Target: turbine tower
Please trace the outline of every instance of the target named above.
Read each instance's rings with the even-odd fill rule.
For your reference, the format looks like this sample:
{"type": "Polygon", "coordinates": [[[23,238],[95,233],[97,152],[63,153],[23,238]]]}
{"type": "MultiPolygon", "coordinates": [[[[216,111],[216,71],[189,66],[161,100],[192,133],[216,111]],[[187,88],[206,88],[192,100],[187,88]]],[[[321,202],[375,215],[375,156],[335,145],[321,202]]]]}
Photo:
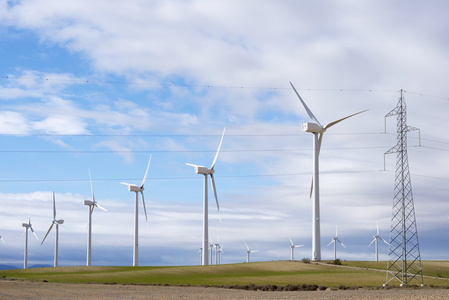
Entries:
{"type": "Polygon", "coordinates": [[[135,192],[135,216],[134,229],[133,262],[133,266],[138,266],[138,206],[138,196],[139,192],[141,194],[142,204],[144,209],[146,221],[148,225],[147,213],[145,204],[143,191],[144,189],[144,184],[147,176],[151,161],[151,156],[150,156],[146,171],[142,182],[140,186],[138,186],[134,184],[124,183],[122,182],[120,183],[128,186],[128,190],[132,192],[135,192]]]}
{"type": "Polygon", "coordinates": [[[336,233],[335,237],[333,237],[331,241],[327,246],[331,245],[333,242],[334,246],[334,260],[338,259],[337,258],[336,251],[336,246],[338,241],[345,249],[347,247],[338,239],[338,235],[337,226],[336,229],[336,233]]]}
{"type": "Polygon", "coordinates": [[[41,243],[41,245],[43,244],[46,238],[52,229],[55,224],[55,240],[54,259],[54,267],[58,267],[58,243],[59,229],[59,225],[61,225],[65,222],[62,219],[58,220],[56,218],[56,213],[55,198],[55,194],[53,191],[53,218],[52,223],[49,228],[44,238],[41,243]]]}
{"type": "MultiPolygon", "coordinates": [[[[36,238],[38,240],[39,240],[37,236],[32,227],[32,226],[31,222],[30,217],[28,223],[22,223],[22,227],[26,228],[25,229],[25,233],[24,231],[25,237],[24,256],[24,267],[22,268],[26,269],[27,268],[28,258],[28,229],[30,229],[36,238]]],[[[23,237],[23,234],[22,235],[23,237]]]]}
{"type": "Polygon", "coordinates": [[[387,277],[385,285],[394,279],[398,280],[401,286],[405,286],[413,280],[417,280],[423,286],[423,279],[419,246],[417,227],[415,214],[409,167],[407,149],[407,132],[420,129],[407,126],[406,117],[406,106],[402,89],[397,106],[390,112],[385,117],[397,115],[397,144],[384,154],[397,153],[396,161],[395,182],[389,245],[389,260],[387,270],[387,277]]]}
{"type": "Polygon", "coordinates": [[[246,242],[245,241],[245,245],[247,249],[246,254],[247,252],[247,263],[251,262],[250,261],[250,253],[258,252],[260,250],[250,250],[250,249],[246,242]]]}
{"type": "Polygon", "coordinates": [[[366,111],[366,110],[358,112],[332,122],[323,127],[307,106],[291,82],[290,84],[301,102],[312,122],[303,123],[302,126],[303,131],[312,133],[314,135],[313,144],[313,173],[310,197],[313,198],[313,208],[312,217],[313,221],[312,226],[312,261],[321,261],[321,247],[320,224],[320,207],[319,184],[319,155],[324,132],[334,125],[346,119],[366,111]]]}
{"type": "Polygon", "coordinates": [[[212,177],[211,178],[211,184],[214,194],[218,211],[220,221],[221,223],[221,219],[218,198],[217,196],[214,178],[213,175],[215,171],[214,168],[223,140],[226,128],[224,128],[220,142],[214,159],[210,168],[198,165],[187,163],[185,164],[195,168],[195,173],[204,175],[204,179],[203,206],[203,223],[202,256],[202,265],[208,265],[208,246],[209,248],[208,239],[208,187],[208,176],[212,177]]]}
{"type": "Polygon", "coordinates": [[[303,247],[305,245],[294,245],[294,244],[291,238],[289,236],[289,240],[291,244],[290,249],[291,247],[291,261],[294,261],[294,249],[297,248],[303,247]]]}
{"type": "Polygon", "coordinates": [[[88,228],[87,249],[87,260],[86,264],[87,266],[91,266],[91,247],[92,237],[91,239],[92,233],[92,214],[95,207],[97,207],[102,210],[107,211],[107,210],[98,204],[95,199],[94,195],[92,182],[91,178],[90,169],[89,171],[89,177],[90,181],[91,189],[92,200],[84,200],[84,205],[88,205],[88,228]]]}
{"type": "Polygon", "coordinates": [[[378,241],[379,239],[385,243],[385,244],[389,245],[389,243],[384,240],[379,234],[379,228],[377,224],[377,233],[374,237],[373,235],[373,240],[371,242],[368,247],[375,243],[375,256],[377,262],[378,260],[378,241]]]}

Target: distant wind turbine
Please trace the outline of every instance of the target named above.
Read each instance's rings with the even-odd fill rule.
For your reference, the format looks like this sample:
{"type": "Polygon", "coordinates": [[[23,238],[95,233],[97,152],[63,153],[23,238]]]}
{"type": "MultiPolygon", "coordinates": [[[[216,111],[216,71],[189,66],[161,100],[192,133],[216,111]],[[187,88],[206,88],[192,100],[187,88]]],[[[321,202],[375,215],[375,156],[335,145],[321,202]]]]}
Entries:
{"type": "Polygon", "coordinates": [[[55,198],[55,194],[53,191],[53,219],[51,224],[44,238],[41,243],[41,245],[43,244],[46,238],[52,229],[55,224],[55,240],[54,259],[54,267],[58,267],[58,243],[59,229],[59,225],[61,225],[65,222],[62,219],[58,220],[56,218],[56,213],[55,198]]]}
{"type": "Polygon", "coordinates": [[[122,182],[120,183],[128,186],[128,190],[132,192],[135,192],[135,215],[134,230],[133,261],[133,266],[138,266],[138,206],[138,196],[139,192],[141,194],[142,204],[144,209],[146,221],[148,226],[148,221],[146,208],[145,204],[143,190],[144,192],[144,186],[150,165],[151,161],[151,156],[150,156],[146,171],[142,182],[140,186],[138,186],[134,184],[124,183],[122,182]]]}
{"type": "Polygon", "coordinates": [[[378,261],[378,239],[379,239],[385,243],[385,244],[389,245],[389,243],[384,240],[379,234],[379,228],[377,223],[377,233],[374,237],[373,235],[373,240],[371,242],[368,247],[375,243],[375,253],[376,261],[378,261]]]}
{"type": "Polygon", "coordinates": [[[305,245],[294,245],[294,244],[291,238],[289,236],[289,240],[291,244],[290,249],[291,247],[291,261],[295,260],[294,259],[294,249],[297,248],[303,247],[305,245]]]}
{"type": "MultiPolygon", "coordinates": [[[[28,257],[28,229],[30,229],[36,238],[38,240],[39,240],[37,236],[32,227],[32,226],[31,222],[30,217],[28,223],[22,223],[22,227],[26,228],[25,229],[25,233],[24,231],[25,237],[24,256],[24,269],[28,268],[27,267],[28,257]]],[[[23,234],[22,235],[23,237],[23,234]]]]}
{"type": "Polygon", "coordinates": [[[251,262],[250,261],[250,253],[258,252],[260,250],[250,250],[250,249],[246,242],[244,242],[247,250],[246,252],[247,254],[247,263],[251,262]]]}
{"type": "Polygon", "coordinates": [[[331,241],[327,246],[331,245],[333,242],[334,246],[334,260],[338,259],[337,258],[336,251],[336,242],[339,242],[345,249],[346,247],[338,238],[338,231],[336,226],[336,233],[335,237],[333,237],[331,241]]]}
{"type": "Polygon", "coordinates": [[[319,177],[319,155],[324,132],[334,125],[346,119],[366,111],[366,110],[358,112],[332,122],[323,127],[307,106],[291,82],[290,84],[301,102],[307,113],[313,122],[302,123],[302,127],[303,131],[313,133],[314,137],[313,142],[313,173],[310,197],[313,198],[313,208],[312,239],[312,260],[317,261],[321,261],[321,247],[320,224],[319,177]]]}
{"type": "Polygon", "coordinates": [[[87,250],[87,260],[86,264],[87,266],[91,266],[91,247],[92,237],[91,239],[92,233],[92,214],[95,207],[97,207],[102,210],[107,211],[107,210],[98,204],[95,199],[92,182],[91,178],[90,169],[89,171],[89,176],[91,188],[92,200],[84,200],[84,205],[88,205],[88,229],[87,250]]]}
{"type": "Polygon", "coordinates": [[[209,245],[208,240],[208,182],[208,176],[212,177],[211,178],[211,184],[214,194],[218,211],[220,222],[221,222],[220,210],[219,205],[215,184],[213,173],[215,172],[214,168],[223,140],[224,135],[226,129],[224,128],[220,142],[216,153],[214,159],[210,168],[205,167],[200,165],[196,165],[188,163],[185,165],[191,166],[195,168],[195,173],[204,175],[204,181],[203,204],[203,232],[202,247],[203,251],[202,260],[202,265],[208,265],[209,261],[208,257],[209,253],[207,249],[208,249],[209,245]]]}

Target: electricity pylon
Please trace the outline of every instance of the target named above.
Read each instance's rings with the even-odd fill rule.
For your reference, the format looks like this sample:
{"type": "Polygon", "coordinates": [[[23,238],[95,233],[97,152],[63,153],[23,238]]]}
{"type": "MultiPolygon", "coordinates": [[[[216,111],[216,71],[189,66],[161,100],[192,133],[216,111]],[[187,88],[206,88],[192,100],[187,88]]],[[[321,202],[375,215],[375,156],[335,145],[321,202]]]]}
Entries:
{"type": "Polygon", "coordinates": [[[418,281],[421,286],[424,285],[422,271],[417,228],[414,207],[409,167],[407,151],[407,132],[420,129],[407,126],[406,117],[406,106],[402,89],[401,91],[400,98],[396,107],[389,113],[384,118],[397,115],[397,145],[390,149],[385,154],[397,153],[395,177],[395,183],[391,224],[389,248],[389,258],[385,285],[395,279],[399,280],[401,286],[405,286],[414,280],[418,281]]]}

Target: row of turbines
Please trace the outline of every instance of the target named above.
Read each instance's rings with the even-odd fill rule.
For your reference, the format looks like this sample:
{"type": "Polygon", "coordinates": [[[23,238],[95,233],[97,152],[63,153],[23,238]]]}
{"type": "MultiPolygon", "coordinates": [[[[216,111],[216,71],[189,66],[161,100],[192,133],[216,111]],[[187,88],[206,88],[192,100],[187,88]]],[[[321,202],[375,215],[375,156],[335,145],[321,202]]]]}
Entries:
{"type": "MultiPolygon", "coordinates": [[[[320,205],[319,182],[319,157],[323,136],[327,129],[344,120],[359,114],[365,112],[366,110],[355,113],[339,119],[323,126],[321,124],[308,107],[297,91],[291,81],[290,84],[312,122],[307,122],[302,124],[302,130],[313,134],[313,172],[310,192],[310,196],[313,200],[312,221],[312,261],[321,261],[320,205]]],[[[202,251],[202,249],[208,249],[209,245],[208,218],[208,177],[210,177],[211,185],[214,195],[220,221],[221,222],[220,210],[214,177],[215,169],[214,169],[222,144],[226,129],[224,128],[217,151],[210,167],[188,163],[187,165],[193,167],[196,174],[204,175],[203,192],[203,222],[201,256],[201,265],[209,265],[209,251],[202,251]]],[[[139,251],[138,246],[139,230],[138,226],[139,212],[139,193],[141,198],[146,220],[148,221],[143,191],[151,160],[150,156],[143,180],[140,185],[125,183],[121,183],[127,186],[129,191],[135,193],[135,210],[133,258],[133,266],[138,266],[138,255],[139,251]]],[[[88,206],[88,226],[87,249],[87,256],[86,265],[91,266],[92,213],[96,207],[107,212],[95,199],[91,176],[89,170],[89,175],[91,190],[91,200],[84,200],[84,205],[88,206]]],[[[55,226],[55,243],[54,266],[58,266],[58,239],[59,225],[63,224],[64,220],[60,219],[56,219],[56,207],[54,193],[53,194],[53,220],[41,244],[43,243],[50,232],[55,226]]],[[[37,239],[32,226],[30,218],[27,223],[21,225],[25,228],[25,243],[24,268],[27,268],[28,230],[32,231],[37,239]]],[[[375,242],[376,244],[376,260],[378,260],[378,240],[388,243],[379,236],[379,230],[370,245],[375,242]]],[[[334,255],[336,259],[336,248],[337,242],[345,247],[336,235],[329,244],[334,244],[334,255]]],[[[291,246],[291,255],[292,261],[294,248],[304,246],[302,245],[294,245],[290,238],[291,246]]],[[[251,253],[257,250],[251,250],[245,242],[247,250],[247,262],[251,253]]],[[[220,248],[220,256],[223,249],[220,248]]]]}

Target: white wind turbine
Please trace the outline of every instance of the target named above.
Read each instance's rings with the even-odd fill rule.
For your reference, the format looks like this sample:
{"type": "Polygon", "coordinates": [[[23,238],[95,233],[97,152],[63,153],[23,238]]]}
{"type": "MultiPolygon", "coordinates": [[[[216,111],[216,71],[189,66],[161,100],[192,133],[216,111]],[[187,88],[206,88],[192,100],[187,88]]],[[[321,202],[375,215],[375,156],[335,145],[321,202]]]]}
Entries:
{"type": "Polygon", "coordinates": [[[92,214],[95,207],[97,207],[102,210],[107,211],[107,210],[98,204],[95,199],[91,177],[90,170],[89,171],[89,176],[91,188],[92,200],[84,200],[84,205],[88,205],[88,229],[87,250],[87,260],[86,264],[87,266],[91,266],[91,247],[92,237],[91,239],[92,231],[92,214]]]}
{"type": "Polygon", "coordinates": [[[211,184],[214,194],[218,211],[220,221],[221,223],[221,219],[218,199],[213,175],[215,171],[214,168],[223,140],[226,128],[224,128],[220,142],[214,159],[210,168],[198,165],[187,163],[185,164],[195,168],[195,173],[204,175],[204,181],[203,204],[203,232],[202,247],[203,251],[202,260],[202,265],[208,265],[208,250],[207,250],[209,246],[208,241],[208,187],[208,174],[211,178],[211,184]]]}
{"type": "Polygon", "coordinates": [[[250,261],[250,253],[258,252],[260,250],[250,250],[250,249],[246,242],[244,242],[247,249],[246,254],[247,252],[247,263],[251,262],[250,261]]]}
{"type": "Polygon", "coordinates": [[[24,256],[24,269],[28,268],[27,267],[28,257],[28,229],[30,229],[36,238],[38,240],[39,240],[37,236],[32,227],[32,226],[31,222],[30,217],[28,223],[22,223],[22,227],[26,228],[25,229],[25,231],[22,235],[22,237],[25,233],[25,237],[24,256]]]}
{"type": "Polygon", "coordinates": [[[379,228],[377,223],[377,233],[374,237],[373,235],[373,240],[371,242],[368,247],[372,245],[375,241],[375,253],[376,261],[378,261],[378,239],[379,239],[385,243],[385,244],[389,245],[389,243],[384,240],[379,234],[379,228]]]}
{"type": "Polygon", "coordinates": [[[338,238],[338,230],[336,226],[336,233],[335,237],[333,237],[331,241],[327,246],[332,245],[330,244],[334,243],[334,260],[338,259],[337,258],[336,253],[336,242],[339,242],[345,249],[346,247],[338,238]]]}
{"type": "Polygon", "coordinates": [[[312,260],[317,261],[321,261],[321,246],[320,225],[319,178],[319,156],[323,135],[325,131],[334,125],[346,119],[366,111],[366,110],[352,114],[348,116],[332,122],[323,127],[307,106],[291,82],[290,84],[301,102],[307,113],[313,122],[302,123],[302,127],[303,131],[313,133],[314,137],[313,142],[313,171],[312,184],[310,193],[310,197],[313,198],[313,209],[312,216],[313,220],[312,227],[312,260]]]}
{"type": "Polygon", "coordinates": [[[294,249],[297,248],[303,247],[305,245],[294,245],[294,244],[291,238],[289,236],[289,240],[291,244],[290,249],[291,247],[291,261],[295,260],[294,259],[294,249]]]}
{"type": "Polygon", "coordinates": [[[136,184],[131,184],[122,182],[120,183],[128,186],[128,190],[132,192],[135,192],[135,214],[134,231],[133,262],[133,266],[138,266],[138,210],[138,195],[140,192],[146,220],[148,226],[148,224],[147,213],[145,204],[143,190],[144,192],[144,186],[150,165],[151,161],[151,156],[150,156],[146,171],[142,182],[140,186],[134,185],[136,184]]]}
{"type": "Polygon", "coordinates": [[[54,259],[54,267],[58,267],[58,243],[59,229],[59,225],[61,225],[65,222],[62,219],[58,220],[56,218],[56,213],[55,198],[55,194],[53,191],[53,218],[52,223],[49,228],[44,238],[41,243],[41,245],[43,244],[46,238],[52,229],[55,224],[55,240],[54,259]]]}

